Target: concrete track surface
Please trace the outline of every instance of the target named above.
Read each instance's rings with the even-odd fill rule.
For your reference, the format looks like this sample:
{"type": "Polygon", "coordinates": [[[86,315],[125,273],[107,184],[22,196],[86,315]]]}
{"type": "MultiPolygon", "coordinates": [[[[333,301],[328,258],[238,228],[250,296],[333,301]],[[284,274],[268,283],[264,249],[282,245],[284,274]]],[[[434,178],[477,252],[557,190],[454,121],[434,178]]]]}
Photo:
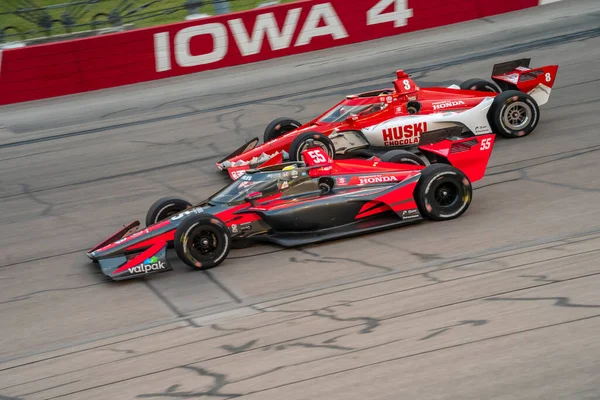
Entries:
{"type": "Polygon", "coordinates": [[[0,280],[0,399],[62,399],[225,398],[262,399],[600,399],[600,143],[598,127],[600,99],[600,2],[570,0],[527,11],[333,50],[135,86],[0,108],[0,195],[2,202],[0,280]],[[83,252],[132,218],[143,219],[148,206],[158,197],[174,194],[198,201],[227,182],[214,166],[215,161],[255,135],[274,117],[284,115],[307,120],[348,93],[390,85],[396,69],[406,69],[421,85],[446,85],[474,77],[489,78],[493,63],[529,56],[535,65],[560,63],[557,84],[535,133],[521,140],[497,140],[486,178],[477,184],[471,209],[459,219],[443,223],[427,223],[293,250],[264,245],[234,250],[224,264],[207,272],[190,271],[173,256],[174,271],[135,281],[107,283],[83,252]]]}

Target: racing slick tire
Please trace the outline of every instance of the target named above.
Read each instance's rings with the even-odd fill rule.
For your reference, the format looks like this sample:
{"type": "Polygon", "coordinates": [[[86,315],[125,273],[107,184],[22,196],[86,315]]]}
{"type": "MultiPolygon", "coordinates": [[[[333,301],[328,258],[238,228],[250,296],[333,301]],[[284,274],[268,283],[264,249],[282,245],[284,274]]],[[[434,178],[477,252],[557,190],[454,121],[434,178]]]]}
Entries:
{"type": "Polygon", "coordinates": [[[174,248],[179,258],[192,269],[204,269],[214,267],[220,264],[226,258],[230,251],[232,242],[229,230],[225,224],[219,219],[212,215],[206,214],[194,214],[184,219],[176,229],[174,239],[174,248]]]}
{"type": "Polygon", "coordinates": [[[186,200],[175,197],[163,197],[154,202],[148,209],[146,217],[146,227],[150,226],[184,210],[193,205],[186,200]]]}
{"type": "Polygon", "coordinates": [[[494,83],[481,79],[477,78],[473,78],[465,81],[459,85],[462,90],[471,90],[487,92],[501,93],[501,90],[494,83]]]}
{"type": "Polygon", "coordinates": [[[499,134],[507,138],[517,138],[527,136],[535,129],[539,122],[540,112],[539,106],[533,98],[527,94],[516,90],[508,90],[497,95],[492,104],[488,113],[488,118],[491,126],[495,133],[499,134]]]}
{"type": "Polygon", "coordinates": [[[283,135],[295,129],[299,128],[302,124],[296,120],[286,117],[282,117],[276,119],[269,123],[265,129],[263,139],[264,143],[265,143],[283,135]]]}
{"type": "Polygon", "coordinates": [[[391,150],[381,155],[380,159],[384,162],[388,162],[415,165],[426,166],[425,162],[422,158],[415,154],[405,150],[391,150]]]}
{"type": "Polygon", "coordinates": [[[320,147],[327,152],[329,156],[333,159],[335,154],[335,148],[333,142],[325,135],[318,132],[310,131],[301,134],[294,139],[290,145],[289,156],[290,161],[302,161],[302,152],[308,148],[316,147],[320,147]]]}
{"type": "Polygon", "coordinates": [[[468,208],[472,199],[472,185],[468,178],[463,172],[452,166],[445,164],[433,164],[422,170],[420,179],[415,189],[414,197],[421,215],[427,219],[438,221],[450,220],[458,217],[464,213],[468,208]]]}

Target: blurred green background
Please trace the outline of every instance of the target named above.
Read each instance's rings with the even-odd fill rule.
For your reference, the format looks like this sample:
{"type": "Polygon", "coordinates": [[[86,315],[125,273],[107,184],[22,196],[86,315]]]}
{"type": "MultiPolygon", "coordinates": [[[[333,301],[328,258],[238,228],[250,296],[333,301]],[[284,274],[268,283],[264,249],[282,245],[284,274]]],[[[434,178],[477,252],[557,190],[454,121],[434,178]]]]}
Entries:
{"type": "MultiPolygon", "coordinates": [[[[198,4],[198,0],[0,0],[0,30],[3,34],[5,42],[74,32],[105,28],[121,24],[132,24],[137,28],[159,25],[173,22],[184,21],[191,11],[185,7],[198,4]],[[66,29],[61,20],[65,21],[65,16],[69,17],[73,25],[71,29],[66,29]]],[[[255,8],[261,4],[270,3],[270,0],[230,0],[226,1],[212,0],[203,0],[204,5],[195,9],[199,14],[215,15],[251,9],[255,8]]],[[[279,4],[292,2],[296,0],[279,0],[279,4]]]]}

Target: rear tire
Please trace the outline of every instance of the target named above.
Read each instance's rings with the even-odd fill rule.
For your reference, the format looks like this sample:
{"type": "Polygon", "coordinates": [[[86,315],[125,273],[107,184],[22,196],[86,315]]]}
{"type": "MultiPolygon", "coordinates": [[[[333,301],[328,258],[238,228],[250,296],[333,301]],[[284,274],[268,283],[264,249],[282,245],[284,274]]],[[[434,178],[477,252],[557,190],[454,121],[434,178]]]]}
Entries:
{"type": "Polygon", "coordinates": [[[285,117],[281,118],[277,118],[267,125],[264,132],[263,139],[265,143],[281,136],[289,132],[298,128],[303,124],[293,119],[285,117]]]}
{"type": "Polygon", "coordinates": [[[146,217],[146,227],[147,227],[161,221],[186,209],[193,205],[184,199],[173,197],[163,197],[154,202],[149,208],[146,217]]]}
{"type": "Polygon", "coordinates": [[[537,126],[539,122],[540,112],[539,107],[535,100],[527,94],[516,90],[509,90],[497,95],[492,104],[488,113],[488,119],[494,132],[508,138],[517,138],[529,135],[537,126]]]}
{"type": "Polygon", "coordinates": [[[416,187],[414,197],[420,212],[424,218],[432,220],[441,221],[454,219],[462,215],[468,208],[472,199],[472,188],[471,183],[466,175],[455,167],[444,164],[433,164],[422,170],[421,177],[416,187]]]}
{"type": "Polygon", "coordinates": [[[462,90],[469,90],[498,93],[502,93],[498,86],[491,82],[481,79],[477,78],[473,78],[465,81],[459,85],[462,90]]]}
{"type": "Polygon", "coordinates": [[[333,142],[328,137],[321,133],[317,132],[310,132],[310,131],[301,134],[294,139],[290,145],[289,156],[290,161],[303,161],[302,154],[303,151],[309,148],[320,147],[327,152],[329,156],[333,159],[335,154],[335,148],[333,142]],[[310,145],[311,139],[314,144],[310,145]]]}
{"type": "Polygon", "coordinates": [[[387,162],[416,165],[422,166],[426,166],[425,162],[422,158],[415,154],[405,150],[391,150],[384,153],[380,158],[382,162],[387,162]]]}
{"type": "Polygon", "coordinates": [[[214,216],[207,214],[197,214],[185,218],[177,228],[175,233],[174,242],[174,247],[178,256],[186,265],[192,269],[204,269],[214,267],[218,265],[225,260],[231,248],[231,236],[228,228],[222,221],[214,216]]]}

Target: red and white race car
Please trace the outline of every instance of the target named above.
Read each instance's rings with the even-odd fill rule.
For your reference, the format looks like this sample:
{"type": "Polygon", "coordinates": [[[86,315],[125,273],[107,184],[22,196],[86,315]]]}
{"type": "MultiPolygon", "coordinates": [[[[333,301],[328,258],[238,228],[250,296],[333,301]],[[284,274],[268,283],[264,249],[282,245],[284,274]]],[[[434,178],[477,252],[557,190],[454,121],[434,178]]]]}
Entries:
{"type": "Polygon", "coordinates": [[[254,138],[216,164],[219,169],[226,170],[233,179],[238,179],[248,168],[256,168],[287,161],[301,161],[302,153],[307,147],[316,145],[324,149],[333,158],[368,158],[376,156],[385,161],[411,163],[426,165],[425,160],[416,154],[423,133],[441,130],[445,136],[449,127],[459,137],[495,133],[510,138],[522,137],[531,133],[539,123],[540,113],[539,106],[547,103],[557,75],[558,65],[530,68],[530,59],[521,59],[494,65],[492,79],[495,83],[480,79],[469,79],[461,84],[448,87],[421,88],[402,70],[397,71],[394,88],[384,89],[348,96],[326,112],[308,123],[303,124],[290,118],[277,118],[265,128],[263,145],[258,145],[259,137],[254,138]]]}

